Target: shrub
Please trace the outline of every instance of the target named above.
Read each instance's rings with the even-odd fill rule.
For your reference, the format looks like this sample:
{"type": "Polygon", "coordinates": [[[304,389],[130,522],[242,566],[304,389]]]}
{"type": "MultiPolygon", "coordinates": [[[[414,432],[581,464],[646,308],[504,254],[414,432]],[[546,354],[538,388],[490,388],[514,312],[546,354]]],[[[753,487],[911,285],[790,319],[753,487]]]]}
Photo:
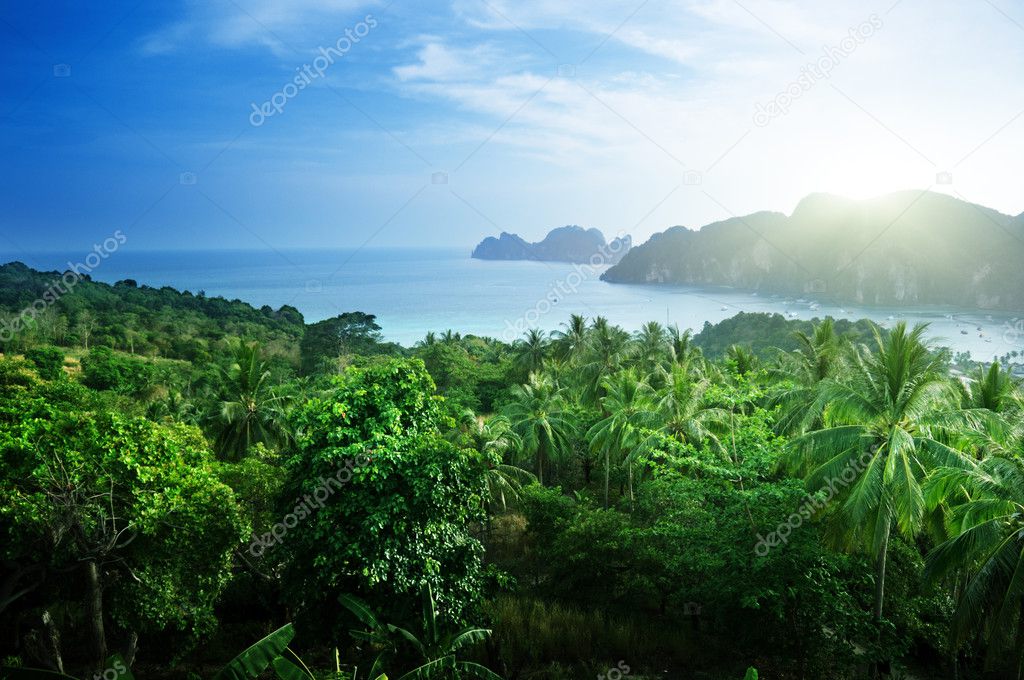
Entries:
{"type": "Polygon", "coordinates": [[[41,346],[29,350],[25,353],[25,357],[35,365],[40,376],[47,380],[55,380],[60,378],[63,374],[64,352],[58,348],[53,346],[41,346]]]}

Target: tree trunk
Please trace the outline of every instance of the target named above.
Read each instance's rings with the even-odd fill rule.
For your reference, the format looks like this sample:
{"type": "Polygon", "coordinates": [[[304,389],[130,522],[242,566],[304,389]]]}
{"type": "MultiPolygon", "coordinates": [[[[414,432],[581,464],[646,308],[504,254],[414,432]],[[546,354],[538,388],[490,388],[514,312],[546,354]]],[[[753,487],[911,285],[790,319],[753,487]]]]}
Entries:
{"type": "Polygon", "coordinates": [[[606,448],[605,455],[605,476],[604,493],[605,499],[604,506],[607,510],[609,506],[610,486],[610,451],[606,448]]]}
{"type": "Polygon", "coordinates": [[[86,564],[89,628],[91,633],[95,670],[100,671],[104,669],[107,657],[107,648],[105,634],[103,612],[103,597],[99,566],[95,560],[89,560],[86,564]]]}
{"type": "Polygon", "coordinates": [[[134,631],[130,632],[127,647],[124,656],[125,665],[129,670],[133,666],[138,647],[138,634],[134,631]]]}
{"type": "Polygon", "coordinates": [[[887,561],[887,553],[889,538],[891,527],[890,521],[886,520],[885,532],[876,561],[876,577],[873,619],[876,626],[880,625],[882,619],[884,598],[884,589],[887,561]]]}
{"type": "Polygon", "coordinates": [[[538,478],[539,484],[543,487],[544,483],[543,468],[545,452],[544,453],[545,447],[542,441],[538,446],[537,457],[538,478]]]}
{"type": "MultiPolygon", "coordinates": [[[[876,561],[876,573],[875,596],[873,616],[873,620],[877,630],[877,641],[881,643],[882,631],[882,621],[884,597],[884,590],[887,562],[887,554],[889,539],[891,531],[891,521],[888,517],[885,521],[884,535],[876,561]]],[[[880,660],[874,664],[873,677],[880,677],[884,669],[888,668],[888,660],[880,660]]]]}
{"type": "Polygon", "coordinates": [[[44,610],[41,618],[46,634],[46,643],[51,660],[56,670],[60,673],[64,674],[64,669],[60,646],[59,634],[51,614],[48,610],[44,610]]]}
{"type": "Polygon", "coordinates": [[[627,458],[628,480],[628,488],[630,507],[630,512],[632,512],[634,508],[633,476],[632,464],[627,458]]]}
{"type": "Polygon", "coordinates": [[[1017,680],[1024,680],[1024,598],[1022,598],[1019,607],[1015,649],[1017,664],[1017,680]]]}

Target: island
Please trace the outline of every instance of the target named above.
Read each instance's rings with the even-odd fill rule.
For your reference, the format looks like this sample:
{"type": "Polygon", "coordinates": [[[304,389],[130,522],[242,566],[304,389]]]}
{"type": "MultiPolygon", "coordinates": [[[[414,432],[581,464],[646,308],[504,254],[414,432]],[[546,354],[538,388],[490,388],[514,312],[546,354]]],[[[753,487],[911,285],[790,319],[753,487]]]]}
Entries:
{"type": "Polygon", "coordinates": [[[632,241],[629,235],[607,241],[601,231],[595,228],[586,229],[575,224],[554,229],[540,242],[528,242],[517,234],[503,232],[497,237],[488,237],[476,246],[472,253],[472,258],[487,260],[528,260],[611,265],[619,262],[631,248],[632,241]]]}
{"type": "Polygon", "coordinates": [[[1014,217],[940,193],[925,191],[902,191],[867,200],[854,200],[828,194],[813,194],[800,201],[791,216],[776,212],[762,212],[713,223],[695,231],[679,225],[652,236],[648,241],[630,250],[617,265],[604,272],[601,279],[614,283],[720,285],[772,294],[808,297],[859,304],[901,306],[926,304],[1018,311],[1024,307],[1020,294],[1024,284],[1024,215],[1014,217]]]}

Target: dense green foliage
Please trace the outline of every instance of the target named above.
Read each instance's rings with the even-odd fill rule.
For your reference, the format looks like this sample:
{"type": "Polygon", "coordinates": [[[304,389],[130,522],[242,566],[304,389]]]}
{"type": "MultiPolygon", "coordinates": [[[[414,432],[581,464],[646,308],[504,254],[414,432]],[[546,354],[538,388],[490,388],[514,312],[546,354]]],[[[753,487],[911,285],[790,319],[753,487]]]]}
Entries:
{"type": "Polygon", "coordinates": [[[136,354],[201,361],[211,361],[213,343],[228,335],[242,336],[255,340],[268,347],[292,343],[302,335],[303,319],[296,309],[286,306],[275,312],[268,307],[256,309],[240,301],[206,297],[204,293],[181,293],[169,287],[157,289],[126,280],[113,286],[92,281],[85,275],[73,288],[73,294],[55,295],[48,293],[61,278],[61,272],[37,272],[17,262],[0,266],[0,310],[6,312],[0,321],[9,321],[38,300],[57,299],[33,319],[29,318],[28,329],[2,345],[7,349],[18,349],[40,341],[63,346],[80,346],[87,349],[94,345],[102,345],[136,354]]]}
{"type": "Polygon", "coordinates": [[[432,588],[449,621],[463,620],[477,602],[481,585],[481,544],[468,533],[468,526],[481,520],[481,498],[486,488],[480,470],[472,466],[468,457],[441,436],[443,429],[450,428],[433,393],[433,382],[419,361],[386,360],[363,369],[352,368],[332,379],[332,388],[304,404],[295,414],[296,450],[286,463],[289,475],[284,498],[312,498],[310,516],[305,518],[298,502],[294,529],[285,520],[282,538],[288,599],[303,616],[316,619],[318,630],[341,632],[335,600],[343,593],[357,594],[393,620],[412,614],[402,603],[416,600],[424,585],[432,588]]]}
{"type": "MultiPolygon", "coordinates": [[[[235,668],[242,678],[273,671],[285,678],[364,678],[377,659],[390,677],[549,677],[740,677],[752,665],[766,678],[849,678],[905,673],[920,677],[1015,677],[1024,658],[1022,390],[1001,365],[951,367],[949,354],[928,344],[926,328],[879,330],[867,322],[799,322],[768,315],[742,315],[694,335],[651,322],[632,334],[600,318],[572,317],[557,334],[530,331],[513,344],[450,332],[428,335],[412,349],[384,343],[373,316],[356,311],[306,327],[296,315],[124,283],[113,287],[85,281],[45,312],[92,324],[78,332],[36,324],[4,342],[0,373],[0,653],[6,664],[95,672],[115,650],[139,678],[213,676],[212,669],[235,668]]],[[[1,274],[19,285],[42,285],[47,276],[9,264],[1,274]]],[[[0,287],[7,314],[25,302],[23,291],[0,287]]]]}
{"type": "MultiPolygon", "coordinates": [[[[786,318],[779,314],[741,312],[715,325],[706,322],[703,328],[692,340],[709,358],[719,358],[725,356],[730,348],[737,345],[748,348],[760,356],[769,357],[780,351],[789,352],[804,349],[797,333],[809,334],[813,329],[816,322],[786,318]]],[[[834,321],[834,332],[852,342],[870,341],[873,325],[868,319],[854,322],[844,319],[834,321]]]]}

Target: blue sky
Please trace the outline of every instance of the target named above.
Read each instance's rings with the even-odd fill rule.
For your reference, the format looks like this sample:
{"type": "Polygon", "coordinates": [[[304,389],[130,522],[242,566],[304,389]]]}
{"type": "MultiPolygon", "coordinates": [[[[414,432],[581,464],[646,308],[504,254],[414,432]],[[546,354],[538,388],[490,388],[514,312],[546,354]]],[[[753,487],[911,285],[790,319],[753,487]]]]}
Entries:
{"type": "Polygon", "coordinates": [[[133,248],[395,246],[468,246],[502,229],[538,239],[551,228],[572,222],[642,239],[677,223],[692,227],[765,208],[789,213],[801,197],[817,190],[862,197],[899,189],[933,187],[1011,214],[1024,212],[1020,181],[1024,120],[1024,4],[1015,0],[911,0],[868,2],[753,0],[537,1],[486,0],[359,2],[352,0],[191,0],[184,2],[26,2],[0,9],[0,145],[2,149],[0,252],[84,249],[121,229],[133,248]],[[253,126],[253,108],[275,100],[280,111],[253,126]],[[338,54],[311,79],[321,47],[338,54]],[[304,89],[278,95],[305,69],[304,89]],[[950,172],[953,183],[935,183],[941,172],[950,172]]]}

